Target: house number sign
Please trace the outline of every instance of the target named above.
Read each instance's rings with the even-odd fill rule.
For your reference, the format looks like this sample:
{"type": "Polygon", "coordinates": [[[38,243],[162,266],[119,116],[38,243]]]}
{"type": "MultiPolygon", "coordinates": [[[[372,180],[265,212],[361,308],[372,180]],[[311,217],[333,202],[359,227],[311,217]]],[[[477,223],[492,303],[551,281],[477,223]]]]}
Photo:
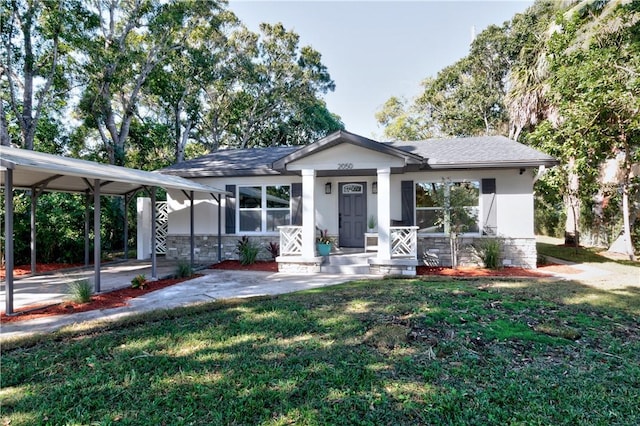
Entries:
{"type": "Polygon", "coordinates": [[[353,169],[354,166],[353,163],[338,163],[337,165],[337,169],[340,170],[349,170],[353,169]]]}
{"type": "Polygon", "coordinates": [[[342,193],[345,194],[362,194],[363,192],[363,185],[359,184],[344,184],[342,188],[342,193]]]}

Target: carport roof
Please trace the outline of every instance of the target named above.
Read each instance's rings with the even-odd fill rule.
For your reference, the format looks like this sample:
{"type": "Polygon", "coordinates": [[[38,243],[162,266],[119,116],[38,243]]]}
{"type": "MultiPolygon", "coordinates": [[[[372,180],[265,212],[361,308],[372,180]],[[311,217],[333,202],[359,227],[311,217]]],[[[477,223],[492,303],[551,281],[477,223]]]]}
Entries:
{"type": "MultiPolygon", "coordinates": [[[[169,189],[199,192],[213,194],[225,194],[226,191],[202,184],[180,177],[93,162],[5,146],[0,146],[0,170],[13,169],[13,187],[28,189],[35,188],[48,191],[73,192],[84,192],[92,189],[95,180],[100,179],[100,192],[104,195],[125,195],[146,187],[158,187],[169,189]]],[[[5,186],[4,173],[0,173],[0,185],[5,186]]]]}

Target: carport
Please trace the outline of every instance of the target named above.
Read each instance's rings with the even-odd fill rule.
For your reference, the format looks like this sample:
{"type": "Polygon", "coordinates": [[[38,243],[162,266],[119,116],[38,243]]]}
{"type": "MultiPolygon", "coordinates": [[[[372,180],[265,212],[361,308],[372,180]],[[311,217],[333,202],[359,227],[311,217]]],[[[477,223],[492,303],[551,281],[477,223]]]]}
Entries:
{"type": "MultiPolygon", "coordinates": [[[[35,274],[36,254],[36,209],[38,196],[45,192],[63,192],[82,193],[86,195],[85,234],[85,264],[89,264],[89,241],[90,201],[93,197],[94,215],[94,292],[100,292],[101,229],[100,200],[101,195],[124,197],[125,206],[141,191],[147,192],[155,206],[156,190],[160,188],[182,191],[190,201],[191,239],[191,250],[190,263],[193,267],[194,251],[194,192],[210,194],[216,201],[220,210],[221,195],[227,192],[179,177],[98,163],[5,146],[0,146],[0,187],[4,187],[5,201],[5,244],[6,284],[6,314],[13,314],[14,250],[13,232],[13,193],[15,189],[31,190],[31,272],[35,274]]],[[[156,279],[155,220],[156,211],[154,206],[152,210],[152,279],[156,279]]],[[[127,252],[126,248],[128,221],[125,207],[125,222],[124,226],[125,256],[127,252]]],[[[218,251],[220,255],[220,223],[218,223],[218,251]]]]}

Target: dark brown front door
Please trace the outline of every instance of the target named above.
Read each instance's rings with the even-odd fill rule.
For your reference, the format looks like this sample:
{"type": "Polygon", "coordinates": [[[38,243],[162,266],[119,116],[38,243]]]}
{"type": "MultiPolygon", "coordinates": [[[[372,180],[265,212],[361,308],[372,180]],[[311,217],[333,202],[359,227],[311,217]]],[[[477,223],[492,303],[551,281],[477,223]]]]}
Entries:
{"type": "Polygon", "coordinates": [[[366,182],[359,182],[355,183],[339,183],[339,245],[342,247],[364,247],[364,234],[366,231],[366,209],[367,205],[366,194],[366,182]]]}

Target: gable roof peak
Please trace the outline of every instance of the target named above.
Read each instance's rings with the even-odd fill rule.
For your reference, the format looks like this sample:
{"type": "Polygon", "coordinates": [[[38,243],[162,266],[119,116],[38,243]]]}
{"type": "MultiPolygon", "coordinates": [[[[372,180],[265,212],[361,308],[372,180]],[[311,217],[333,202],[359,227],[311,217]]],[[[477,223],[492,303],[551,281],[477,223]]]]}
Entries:
{"type": "Polygon", "coordinates": [[[273,169],[282,171],[286,169],[287,164],[301,159],[311,155],[344,143],[355,145],[363,148],[404,159],[406,164],[423,164],[424,158],[419,155],[402,150],[390,145],[379,142],[372,139],[349,132],[345,130],[338,130],[317,141],[305,146],[304,147],[281,158],[272,164],[273,169]]]}

